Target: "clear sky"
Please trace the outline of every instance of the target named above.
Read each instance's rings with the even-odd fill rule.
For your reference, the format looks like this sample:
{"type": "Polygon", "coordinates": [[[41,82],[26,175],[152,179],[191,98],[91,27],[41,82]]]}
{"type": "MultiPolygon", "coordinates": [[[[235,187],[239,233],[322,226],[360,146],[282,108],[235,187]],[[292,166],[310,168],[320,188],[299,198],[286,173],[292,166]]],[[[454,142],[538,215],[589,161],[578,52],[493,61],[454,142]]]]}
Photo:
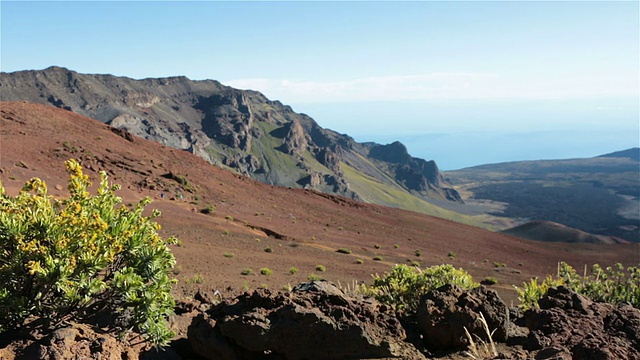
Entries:
{"type": "Polygon", "coordinates": [[[500,161],[551,158],[587,157],[640,145],[640,31],[638,2],[558,2],[486,1],[362,2],[15,2],[2,0],[1,6],[1,70],[8,71],[45,68],[57,64],[82,73],[106,73],[137,78],[185,75],[192,79],[214,79],[235,87],[257,90],[313,117],[322,126],[350,135],[360,141],[404,141],[412,155],[435,160],[444,170],[500,161]]]}

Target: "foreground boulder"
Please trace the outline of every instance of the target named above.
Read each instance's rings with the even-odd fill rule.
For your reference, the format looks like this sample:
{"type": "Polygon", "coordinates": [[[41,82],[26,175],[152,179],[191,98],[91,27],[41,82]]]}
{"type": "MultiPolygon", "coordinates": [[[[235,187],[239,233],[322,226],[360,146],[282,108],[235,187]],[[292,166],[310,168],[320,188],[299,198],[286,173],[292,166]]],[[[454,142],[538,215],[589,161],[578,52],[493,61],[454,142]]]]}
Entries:
{"type": "Polygon", "coordinates": [[[257,359],[261,358],[278,359],[342,359],[385,358],[424,359],[423,355],[410,344],[404,342],[405,333],[399,322],[385,306],[372,299],[350,297],[332,284],[321,280],[297,285],[291,293],[272,294],[269,290],[259,289],[250,294],[245,294],[216,306],[207,313],[195,318],[188,330],[188,339],[196,353],[208,359],[257,359]]]}
{"type": "Polygon", "coordinates": [[[455,285],[448,284],[426,294],[419,304],[418,311],[418,327],[424,338],[425,344],[429,349],[436,350],[465,348],[468,344],[468,340],[464,330],[466,328],[470,334],[475,335],[488,342],[487,334],[480,320],[480,313],[482,313],[491,331],[495,330],[492,340],[505,342],[508,338],[509,316],[508,308],[495,292],[482,286],[468,291],[462,289],[455,285]]]}
{"type": "Polygon", "coordinates": [[[530,332],[526,346],[529,350],[538,352],[537,358],[596,359],[600,360],[629,359],[640,360],[640,310],[629,305],[616,305],[594,302],[565,287],[549,289],[548,294],[539,301],[540,308],[531,309],[525,313],[525,320],[530,332]]]}

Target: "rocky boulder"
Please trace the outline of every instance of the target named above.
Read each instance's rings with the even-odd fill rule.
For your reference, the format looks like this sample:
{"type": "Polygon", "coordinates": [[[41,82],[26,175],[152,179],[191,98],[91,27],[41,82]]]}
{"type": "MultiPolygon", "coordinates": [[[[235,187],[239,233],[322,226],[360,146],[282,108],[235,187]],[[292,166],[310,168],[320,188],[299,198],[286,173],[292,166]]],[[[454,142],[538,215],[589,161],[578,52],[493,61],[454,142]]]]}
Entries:
{"type": "Polygon", "coordinates": [[[623,304],[617,306],[612,304],[596,303],[565,287],[550,288],[546,296],[539,301],[540,308],[531,309],[524,314],[527,326],[530,331],[526,348],[537,351],[540,358],[595,359],[609,360],[618,359],[640,359],[640,310],[629,305],[623,304]],[[553,357],[547,357],[543,354],[551,354],[553,357]]]}
{"type": "Polygon", "coordinates": [[[464,328],[481,339],[488,341],[486,332],[480,320],[480,313],[482,313],[491,331],[495,330],[492,340],[499,341],[506,341],[508,336],[509,320],[509,313],[508,308],[495,292],[482,286],[469,291],[466,291],[455,285],[448,284],[426,294],[421,301],[418,308],[418,326],[424,338],[426,346],[433,350],[464,348],[469,344],[464,328]]]}
{"type": "Polygon", "coordinates": [[[188,339],[196,353],[208,359],[254,359],[258,358],[283,359],[338,359],[385,358],[424,359],[423,355],[410,344],[404,342],[405,333],[399,322],[387,308],[374,300],[348,296],[338,288],[328,282],[316,281],[297,285],[292,292],[275,294],[265,289],[259,289],[250,294],[245,294],[217,305],[208,312],[194,319],[188,331],[188,339]]]}

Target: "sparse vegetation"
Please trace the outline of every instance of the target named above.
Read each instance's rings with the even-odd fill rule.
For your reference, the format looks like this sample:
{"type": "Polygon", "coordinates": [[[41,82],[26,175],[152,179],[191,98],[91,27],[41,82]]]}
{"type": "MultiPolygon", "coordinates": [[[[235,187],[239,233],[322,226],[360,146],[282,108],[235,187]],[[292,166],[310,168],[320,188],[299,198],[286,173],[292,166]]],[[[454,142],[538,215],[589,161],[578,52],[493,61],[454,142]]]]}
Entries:
{"type": "Polygon", "coordinates": [[[382,247],[378,244],[375,244],[374,247],[375,249],[379,249],[382,247]]]}
{"type": "Polygon", "coordinates": [[[272,253],[273,251],[273,249],[269,246],[268,246],[263,249],[264,251],[264,252],[268,253],[272,253]]]}
{"type": "Polygon", "coordinates": [[[373,296],[378,300],[393,307],[397,311],[416,311],[419,299],[428,292],[441,286],[447,284],[454,284],[459,286],[464,289],[471,289],[479,286],[465,270],[455,268],[451,265],[447,264],[430,267],[423,270],[405,265],[397,265],[393,267],[390,273],[385,273],[383,276],[375,275],[373,285],[367,290],[368,294],[373,296]]]}
{"type": "Polygon", "coordinates": [[[455,259],[456,257],[456,253],[452,251],[451,250],[448,254],[448,257],[451,259],[455,259]]]}
{"type": "Polygon", "coordinates": [[[490,330],[482,312],[480,312],[478,319],[483,326],[487,340],[482,339],[475,335],[476,341],[471,335],[465,327],[464,330],[469,343],[469,347],[465,354],[471,358],[479,360],[486,359],[492,359],[498,356],[495,344],[492,338],[493,333],[490,330]]]}
{"type": "Polygon", "coordinates": [[[382,261],[383,259],[383,257],[379,255],[377,255],[373,257],[373,260],[376,261],[382,261]]]}
{"type": "Polygon", "coordinates": [[[352,251],[350,249],[346,248],[340,248],[336,251],[339,253],[346,254],[351,254],[352,251]]]}
{"type": "Polygon", "coordinates": [[[95,309],[108,314],[124,327],[114,326],[106,330],[116,332],[132,328],[145,335],[148,340],[158,344],[164,343],[174,335],[166,323],[166,317],[173,313],[174,302],[171,296],[172,281],[169,274],[176,271],[174,258],[167,245],[173,242],[175,238],[163,239],[156,233],[160,226],[152,220],[160,214],[157,210],[147,217],[142,216],[145,206],[151,202],[150,198],[143,199],[131,210],[121,205],[121,199],[114,194],[119,185],[110,185],[106,173],[102,172],[96,196],[87,192],[91,184],[77,161],[69,160],[65,163],[69,176],[69,198],[55,200],[47,194],[47,186],[42,180],[34,178],[27,182],[20,193],[14,197],[5,194],[4,188],[0,186],[0,274],[0,331],[19,329],[28,317],[39,317],[49,319],[46,323],[51,325],[70,320],[82,321],[87,314],[95,315],[95,309]]]}
{"type": "Polygon", "coordinates": [[[241,275],[249,276],[250,275],[254,275],[254,273],[252,269],[250,268],[246,268],[241,271],[241,275]]]}
{"type": "Polygon", "coordinates": [[[260,274],[263,275],[267,276],[272,274],[272,270],[271,270],[268,268],[261,268],[260,270],[260,274]]]}
{"type": "Polygon", "coordinates": [[[191,278],[186,280],[187,283],[198,284],[202,284],[204,281],[204,276],[198,273],[196,273],[191,278]]]}
{"type": "Polygon", "coordinates": [[[420,257],[422,253],[421,250],[417,249],[418,250],[414,250],[416,251],[414,252],[417,257],[420,257]]]}
{"type": "Polygon", "coordinates": [[[297,273],[298,272],[298,268],[294,267],[291,267],[289,270],[289,274],[293,275],[297,273]]]}
{"type": "Polygon", "coordinates": [[[225,219],[229,221],[234,221],[234,220],[233,216],[229,215],[225,216],[225,219]]]}
{"type": "Polygon", "coordinates": [[[578,275],[574,269],[562,261],[558,266],[556,278],[549,276],[539,284],[537,278],[532,279],[521,288],[515,287],[521,304],[520,306],[525,309],[538,306],[538,300],[546,294],[549,288],[563,285],[595,301],[612,303],[627,302],[636,308],[640,308],[640,267],[625,267],[619,263],[612,267],[602,268],[599,264],[592,265],[591,275],[587,275],[586,266],[583,276],[578,275]]]}
{"type": "Polygon", "coordinates": [[[323,265],[318,265],[315,267],[316,271],[323,272],[327,271],[326,270],[325,266],[323,265]]]}
{"type": "Polygon", "coordinates": [[[364,262],[364,260],[360,259],[358,259],[354,262],[357,264],[363,264],[364,262]]]}
{"type": "Polygon", "coordinates": [[[502,267],[506,267],[507,265],[504,263],[496,262],[494,262],[492,263],[494,267],[498,268],[502,267]]]}
{"type": "Polygon", "coordinates": [[[231,258],[235,257],[235,253],[230,252],[226,252],[222,255],[227,258],[231,258]]]}
{"type": "Polygon", "coordinates": [[[393,245],[394,249],[399,249],[399,245],[397,244],[395,244],[393,245]]]}
{"type": "Polygon", "coordinates": [[[324,279],[320,276],[316,274],[313,273],[309,275],[308,278],[309,281],[319,281],[324,279]]]}
{"type": "Polygon", "coordinates": [[[215,212],[216,208],[214,205],[209,205],[199,211],[202,213],[205,214],[210,214],[215,212]]]}

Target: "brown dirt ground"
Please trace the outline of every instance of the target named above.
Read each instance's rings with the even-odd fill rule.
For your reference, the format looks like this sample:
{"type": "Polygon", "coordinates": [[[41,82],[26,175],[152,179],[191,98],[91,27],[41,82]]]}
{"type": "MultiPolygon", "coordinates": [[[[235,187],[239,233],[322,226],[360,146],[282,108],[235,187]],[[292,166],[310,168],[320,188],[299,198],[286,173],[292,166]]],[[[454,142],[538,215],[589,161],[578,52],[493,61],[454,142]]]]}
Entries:
{"type": "Polygon", "coordinates": [[[162,216],[157,220],[163,227],[160,234],[177,236],[182,244],[171,247],[178,261],[175,271],[178,283],[174,290],[178,297],[191,297],[197,288],[216,289],[226,296],[262,286],[278,289],[304,281],[313,273],[346,286],[354,281],[370,282],[371,274],[387,272],[394,264],[418,261],[422,266],[449,263],[469,271],[478,282],[491,275],[500,282],[493,286],[508,303],[517,301],[513,287],[534,276],[542,277],[555,273],[558,261],[565,261],[577,268],[596,263],[607,266],[616,262],[636,266],[640,261],[640,246],[636,244],[599,245],[595,244],[544,243],[524,240],[412,212],[349,200],[311,191],[270,186],[213,166],[192,154],[138,138],[130,141],[116,134],[105,124],[57,108],[20,102],[0,102],[0,179],[10,195],[15,195],[27,179],[38,176],[46,181],[52,196],[65,196],[66,176],[63,162],[71,157],[79,159],[92,180],[98,180],[98,170],[108,171],[112,182],[124,185],[119,194],[125,204],[135,202],[144,196],[151,196],[155,201],[148,207],[162,210],[162,216]],[[186,177],[188,187],[161,176],[170,172],[186,177]],[[217,207],[212,214],[203,214],[199,211],[209,205],[217,207]],[[250,267],[256,275],[243,276],[240,271],[250,267]],[[259,270],[266,267],[274,272],[268,276],[260,275],[259,270]],[[352,254],[337,253],[337,248],[349,248],[352,254]],[[316,272],[316,265],[325,265],[326,272],[316,272]],[[294,276],[288,272],[292,266],[300,270],[294,276]],[[193,281],[196,274],[201,275],[202,283],[193,281]],[[155,190],[143,183],[156,182],[155,190]],[[494,267],[493,262],[504,263],[506,267],[494,267]],[[383,261],[373,261],[374,256],[381,256],[383,261]],[[421,256],[415,256],[415,250],[421,250],[421,256]],[[234,257],[225,257],[224,253],[233,253],[234,257]],[[451,252],[456,254],[453,259],[447,255],[451,252]],[[269,246],[273,252],[264,252],[269,246]]]}

